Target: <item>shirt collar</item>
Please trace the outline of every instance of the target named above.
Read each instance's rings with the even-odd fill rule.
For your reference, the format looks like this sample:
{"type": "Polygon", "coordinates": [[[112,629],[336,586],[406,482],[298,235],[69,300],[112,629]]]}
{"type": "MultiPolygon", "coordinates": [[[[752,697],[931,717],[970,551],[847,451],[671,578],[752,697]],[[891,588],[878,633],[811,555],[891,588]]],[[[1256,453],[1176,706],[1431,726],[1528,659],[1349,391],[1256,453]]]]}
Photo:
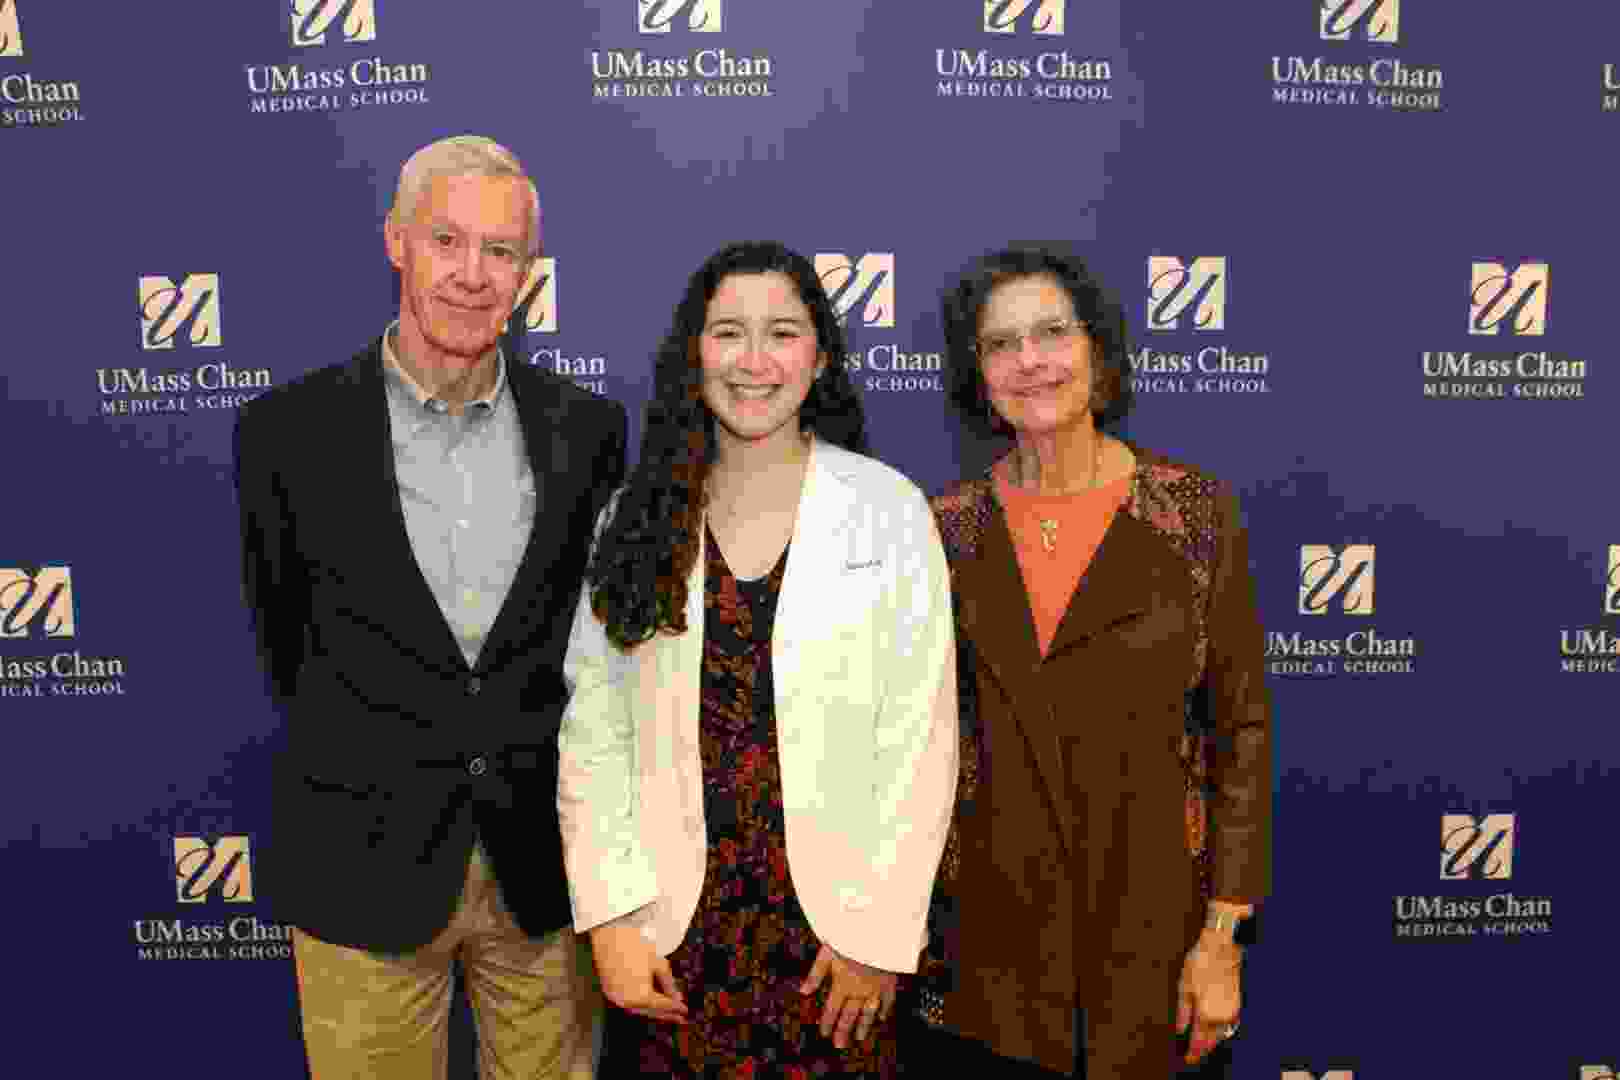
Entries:
{"type": "MultiPolygon", "coordinates": [[[[392,345],[392,339],[399,326],[397,319],[386,328],[382,341],[382,354],[385,373],[392,385],[420,408],[435,415],[447,415],[448,405],[440,399],[431,396],[400,363],[392,345]]],[[[490,391],[485,395],[466,404],[465,415],[480,417],[492,415],[500,401],[506,385],[504,356],[497,345],[496,356],[496,380],[490,391]]]]}

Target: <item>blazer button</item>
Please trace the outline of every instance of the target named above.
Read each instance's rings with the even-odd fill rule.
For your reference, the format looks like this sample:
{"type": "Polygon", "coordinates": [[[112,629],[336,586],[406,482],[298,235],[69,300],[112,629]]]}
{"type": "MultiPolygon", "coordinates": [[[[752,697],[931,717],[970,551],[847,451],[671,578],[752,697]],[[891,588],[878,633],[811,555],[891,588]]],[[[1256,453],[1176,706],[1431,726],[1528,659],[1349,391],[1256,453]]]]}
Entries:
{"type": "Polygon", "coordinates": [[[477,696],[481,693],[482,683],[480,677],[475,676],[469,679],[466,689],[469,696],[477,696]]]}
{"type": "Polygon", "coordinates": [[[474,776],[481,776],[486,772],[487,766],[486,759],[482,756],[476,756],[469,762],[467,767],[470,774],[474,776]]]}

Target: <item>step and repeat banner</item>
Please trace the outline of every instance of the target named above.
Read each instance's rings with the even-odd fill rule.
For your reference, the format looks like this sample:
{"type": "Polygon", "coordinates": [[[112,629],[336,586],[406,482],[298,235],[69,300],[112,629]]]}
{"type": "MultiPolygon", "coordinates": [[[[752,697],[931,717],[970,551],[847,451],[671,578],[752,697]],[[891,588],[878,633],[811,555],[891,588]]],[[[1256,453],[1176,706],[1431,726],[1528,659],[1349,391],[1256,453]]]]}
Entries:
{"type": "Polygon", "coordinates": [[[520,338],[526,359],[627,404],[637,440],[654,352],[689,272],[724,241],[775,237],[813,257],[849,324],[849,366],[869,413],[875,452],[935,492],[992,452],[962,435],[943,397],[938,294],[971,256],[1013,240],[1077,245],[1131,313],[1135,440],[1214,470],[1244,497],[1276,706],[1276,887],[1250,958],[1239,1080],[1609,1080],[1620,1060],[1612,984],[1620,669],[1620,514],[1612,488],[1617,377],[1612,348],[1615,137],[1620,134],[1620,8],[1587,0],[1305,0],[1190,5],[1183,0],[248,0],[115,4],[92,0],[0,0],[0,244],[4,265],[0,424],[0,693],[5,921],[17,949],[9,1053],[65,1076],[205,1068],[252,1080],[303,1075],[287,931],[253,877],[254,858],[272,845],[266,767],[282,735],[253,656],[240,594],[230,453],[236,407],[272,386],[349,356],[381,332],[399,303],[380,228],[403,159],[450,133],[486,133],[518,151],[543,193],[546,248],[520,338]]]}

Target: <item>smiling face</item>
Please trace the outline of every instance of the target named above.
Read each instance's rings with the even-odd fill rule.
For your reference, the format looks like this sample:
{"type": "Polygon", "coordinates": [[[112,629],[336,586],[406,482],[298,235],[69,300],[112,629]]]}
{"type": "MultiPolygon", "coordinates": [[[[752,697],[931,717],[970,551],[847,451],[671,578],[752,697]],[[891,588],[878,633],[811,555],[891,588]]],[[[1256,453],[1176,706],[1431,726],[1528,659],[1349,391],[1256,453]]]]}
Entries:
{"type": "Polygon", "coordinates": [[[389,257],[401,274],[401,332],[406,340],[449,356],[474,360],[493,348],[512,309],[528,265],[530,210],[528,187],[517,178],[474,175],[435,177],[409,220],[391,221],[386,231],[389,257]]]}
{"type": "Polygon", "coordinates": [[[732,274],[722,280],[708,304],[699,346],[703,379],[703,399],[717,419],[717,436],[723,449],[728,442],[754,443],[797,436],[799,410],[827,360],[820,353],[812,315],[789,276],[778,272],[732,274]]]}
{"type": "Polygon", "coordinates": [[[1070,296],[1058,281],[1045,275],[1013,279],[994,288],[984,304],[979,317],[980,369],[992,408],[1021,435],[1044,435],[1078,426],[1092,427],[1091,405],[1094,381],[1094,342],[1078,323],[1070,296]]]}

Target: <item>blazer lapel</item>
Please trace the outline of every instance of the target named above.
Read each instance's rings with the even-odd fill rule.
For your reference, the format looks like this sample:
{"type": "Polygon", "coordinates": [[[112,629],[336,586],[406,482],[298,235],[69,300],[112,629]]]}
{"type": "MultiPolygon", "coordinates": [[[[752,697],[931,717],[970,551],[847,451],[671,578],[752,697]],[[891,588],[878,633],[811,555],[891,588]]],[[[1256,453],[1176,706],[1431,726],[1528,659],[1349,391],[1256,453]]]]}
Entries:
{"type": "MultiPolygon", "coordinates": [[[[791,731],[800,712],[791,707],[806,676],[801,665],[821,643],[805,635],[806,629],[825,625],[827,613],[818,607],[826,591],[819,587],[843,574],[845,558],[858,560],[866,556],[857,546],[871,541],[849,517],[854,494],[833,467],[833,456],[819,440],[813,443],[784,574],[772,636],[772,673],[778,705],[779,737],[788,743],[818,736],[814,731],[791,731]]],[[[788,755],[784,755],[783,770],[789,767],[788,755]]]]}
{"type": "Polygon", "coordinates": [[[355,399],[350,411],[361,453],[352,457],[360,474],[346,487],[343,502],[362,504],[356,521],[377,521],[375,569],[379,569],[377,589],[395,595],[401,617],[398,627],[392,627],[404,641],[418,643],[431,663],[465,668],[465,660],[412,550],[399,490],[389,408],[383,380],[381,338],[349,365],[350,383],[355,399]]]}
{"type": "Polygon", "coordinates": [[[958,561],[956,568],[961,585],[959,592],[959,618],[968,637],[972,640],[978,660],[984,664],[1009,697],[1015,697],[1020,687],[1027,685],[1041,662],[1034,620],[1013,541],[1003,511],[993,495],[987,490],[987,519],[982,539],[974,554],[958,561]]]}
{"type": "Polygon", "coordinates": [[[1066,608],[1046,655],[1049,660],[1082,646],[1099,635],[1153,609],[1162,586],[1162,574],[1185,575],[1185,570],[1155,531],[1133,514],[1150,466],[1139,457],[1130,497],[1114,516],[1066,608]]]}
{"type": "Polygon", "coordinates": [[[572,462],[568,455],[569,445],[557,420],[556,394],[539,375],[507,354],[505,358],[507,390],[512,393],[519,417],[533,484],[535,513],[525,550],[508,591],[482,651],[479,666],[487,669],[512,641],[521,640],[524,630],[540,612],[532,601],[553,563],[555,551],[566,539],[550,526],[545,511],[548,489],[554,488],[558,479],[590,467],[588,462],[572,462]]]}
{"type": "Polygon", "coordinates": [[[1114,518],[1076,588],[1054,634],[1046,658],[1052,661],[1112,628],[1148,611],[1155,589],[1152,574],[1146,571],[1141,557],[1144,543],[1155,539],[1149,529],[1121,510],[1114,518]]]}
{"type": "MultiPolygon", "coordinates": [[[[996,716],[1010,716],[1035,763],[1051,810],[1062,821],[1064,804],[1064,774],[1059,745],[1050,733],[1031,729],[1026,713],[1032,709],[1044,713],[1049,706],[1042,695],[1041,658],[1028,595],[1004,512],[988,487],[983,497],[988,501],[985,528],[975,555],[958,561],[957,571],[960,581],[958,614],[967,637],[972,641],[977,661],[987,669],[1012,706],[1005,713],[995,712],[996,716]]],[[[1000,734],[989,730],[991,710],[980,713],[981,737],[986,753],[991,754],[1000,734]]],[[[1060,842],[1068,849],[1068,830],[1059,828],[1060,842]]]]}
{"type": "MultiPolygon", "coordinates": [[[[1117,511],[1071,598],[1044,659],[1040,654],[1028,594],[1004,512],[988,486],[983,497],[989,502],[984,532],[975,555],[958,561],[957,572],[961,581],[959,615],[964,631],[974,644],[976,655],[1013,704],[1010,711],[1033,758],[1059,823],[1065,822],[1064,772],[1059,742],[1050,731],[1031,730],[1024,719],[1029,710],[1045,713],[1052,704],[1040,695],[1041,669],[1116,626],[1147,612],[1153,604],[1160,572],[1176,570],[1173,555],[1166,550],[1162,561],[1155,556],[1164,546],[1152,529],[1131,515],[1129,505],[1117,511]]],[[[1133,499],[1139,489],[1146,464],[1139,464],[1133,484],[1133,499]]],[[[1069,842],[1066,827],[1058,830],[1065,847],[1069,842]]]]}

